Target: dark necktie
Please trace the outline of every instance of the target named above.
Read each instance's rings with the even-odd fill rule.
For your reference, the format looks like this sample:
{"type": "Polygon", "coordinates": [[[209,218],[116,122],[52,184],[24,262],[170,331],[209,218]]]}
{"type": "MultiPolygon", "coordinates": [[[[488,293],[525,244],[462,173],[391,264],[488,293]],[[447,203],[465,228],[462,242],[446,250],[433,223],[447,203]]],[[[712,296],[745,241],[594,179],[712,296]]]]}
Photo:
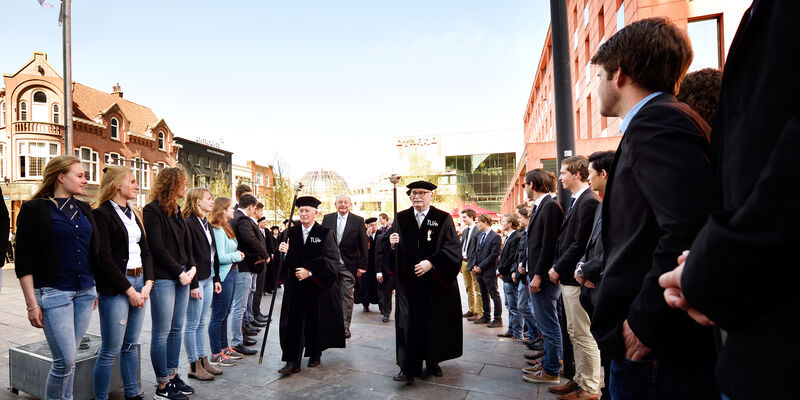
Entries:
{"type": "Polygon", "coordinates": [[[462,247],[462,251],[466,251],[468,246],[470,229],[468,226],[463,233],[462,231],[462,235],[464,239],[464,242],[462,247]]]}
{"type": "Polygon", "coordinates": [[[204,230],[208,231],[209,227],[208,228],[208,223],[207,218],[204,217],[201,222],[203,226],[204,230]]]}
{"type": "Polygon", "coordinates": [[[132,211],[129,205],[126,205],[126,207],[122,209],[123,213],[130,219],[131,219],[132,213],[132,211]]]}
{"type": "Polygon", "coordinates": [[[482,233],[481,237],[479,241],[478,249],[475,251],[479,252],[481,250],[483,243],[484,245],[485,236],[486,238],[486,233],[482,233]]]}
{"type": "Polygon", "coordinates": [[[538,205],[534,205],[533,209],[531,213],[531,215],[534,215],[536,212],[538,208],[538,205]]]}
{"type": "Polygon", "coordinates": [[[569,213],[571,211],[576,199],[575,197],[571,197],[569,207],[568,205],[567,213],[569,213]]]}

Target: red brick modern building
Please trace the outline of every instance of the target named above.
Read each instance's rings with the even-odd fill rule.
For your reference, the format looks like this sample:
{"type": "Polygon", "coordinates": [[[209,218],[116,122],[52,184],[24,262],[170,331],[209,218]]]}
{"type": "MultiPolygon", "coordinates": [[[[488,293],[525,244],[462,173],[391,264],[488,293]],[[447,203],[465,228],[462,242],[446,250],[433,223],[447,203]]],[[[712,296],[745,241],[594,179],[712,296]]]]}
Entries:
{"type": "MultiPolygon", "coordinates": [[[[621,28],[634,21],[655,16],[667,17],[679,26],[687,31],[692,42],[695,55],[691,70],[709,67],[720,68],[724,65],[724,60],[743,13],[750,4],[749,0],[566,0],[572,80],[572,93],[574,120],[575,154],[588,155],[595,151],[616,149],[621,138],[619,130],[620,119],[602,117],[599,112],[600,107],[597,92],[597,70],[588,62],[601,44],[621,28]]],[[[525,200],[523,185],[525,173],[529,170],[542,167],[557,174],[555,132],[555,117],[553,103],[553,70],[551,33],[548,28],[544,46],[534,77],[533,84],[523,117],[525,148],[513,181],[509,182],[501,209],[503,213],[512,212],[515,206],[525,200]]]]}
{"type": "Polygon", "coordinates": [[[0,89],[0,178],[13,224],[21,202],[29,198],[41,180],[44,167],[49,160],[56,156],[71,153],[81,159],[89,184],[86,191],[87,196],[93,196],[99,184],[105,164],[128,165],[135,171],[141,192],[136,202],[142,207],[145,203],[158,168],[175,165],[179,146],[173,142],[173,133],[162,117],[158,118],[150,108],[125,99],[119,85],[114,86],[110,94],[73,81],[73,122],[72,149],[64,149],[63,114],[63,80],[47,61],[46,53],[34,52],[32,58],[17,71],[3,76],[5,89],[0,89]]]}

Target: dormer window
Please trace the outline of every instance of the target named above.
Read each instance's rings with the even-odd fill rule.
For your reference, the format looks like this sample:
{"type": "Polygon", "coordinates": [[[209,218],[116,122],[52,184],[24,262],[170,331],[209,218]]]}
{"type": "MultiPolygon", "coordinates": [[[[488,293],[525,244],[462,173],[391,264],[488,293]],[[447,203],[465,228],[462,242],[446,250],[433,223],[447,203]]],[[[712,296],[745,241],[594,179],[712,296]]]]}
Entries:
{"type": "Polygon", "coordinates": [[[165,144],[165,135],[163,131],[159,131],[158,134],[158,149],[164,151],[166,151],[165,144]]]}
{"type": "Polygon", "coordinates": [[[111,128],[110,135],[111,139],[114,139],[119,140],[119,123],[117,119],[115,118],[111,118],[110,125],[110,130],[111,128]]]}

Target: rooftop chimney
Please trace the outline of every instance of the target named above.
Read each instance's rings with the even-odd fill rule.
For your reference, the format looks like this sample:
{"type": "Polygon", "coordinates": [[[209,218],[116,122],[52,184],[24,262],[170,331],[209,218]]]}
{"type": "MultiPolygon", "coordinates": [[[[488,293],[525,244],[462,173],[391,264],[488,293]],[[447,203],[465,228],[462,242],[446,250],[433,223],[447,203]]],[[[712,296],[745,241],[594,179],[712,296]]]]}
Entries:
{"type": "Polygon", "coordinates": [[[121,98],[123,97],[123,93],[119,84],[120,83],[116,83],[116,85],[112,87],[112,95],[115,95],[121,98]]]}

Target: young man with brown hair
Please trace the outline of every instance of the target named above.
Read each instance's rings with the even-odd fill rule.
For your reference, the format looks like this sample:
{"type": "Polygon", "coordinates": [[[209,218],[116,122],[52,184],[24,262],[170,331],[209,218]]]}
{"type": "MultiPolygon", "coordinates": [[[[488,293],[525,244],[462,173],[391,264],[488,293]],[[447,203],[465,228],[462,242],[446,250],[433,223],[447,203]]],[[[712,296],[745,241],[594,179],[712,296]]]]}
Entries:
{"type": "Polygon", "coordinates": [[[659,275],[673,268],[678,255],[689,246],[710,213],[714,199],[709,153],[709,126],[689,106],[676,100],[674,94],[692,59],[692,50],[686,33],[664,18],[651,18],[635,22],[619,31],[601,46],[590,62],[598,67],[601,116],[623,118],[620,128],[623,136],[612,165],[603,203],[602,237],[606,263],[602,283],[598,286],[592,329],[602,352],[611,359],[610,392],[614,399],[635,399],[647,397],[655,390],[660,398],[718,398],[713,372],[715,357],[713,334],[709,328],[701,327],[679,310],[671,309],[665,302],[657,280],[659,275]]]}
{"type": "Polygon", "coordinates": [[[465,226],[461,233],[460,244],[462,257],[461,274],[464,281],[468,304],[468,311],[462,315],[470,321],[478,320],[482,316],[483,312],[482,300],[478,282],[475,276],[468,268],[468,263],[474,251],[477,244],[476,240],[478,231],[475,222],[477,215],[475,211],[471,209],[463,209],[461,212],[461,221],[465,226]]]}

